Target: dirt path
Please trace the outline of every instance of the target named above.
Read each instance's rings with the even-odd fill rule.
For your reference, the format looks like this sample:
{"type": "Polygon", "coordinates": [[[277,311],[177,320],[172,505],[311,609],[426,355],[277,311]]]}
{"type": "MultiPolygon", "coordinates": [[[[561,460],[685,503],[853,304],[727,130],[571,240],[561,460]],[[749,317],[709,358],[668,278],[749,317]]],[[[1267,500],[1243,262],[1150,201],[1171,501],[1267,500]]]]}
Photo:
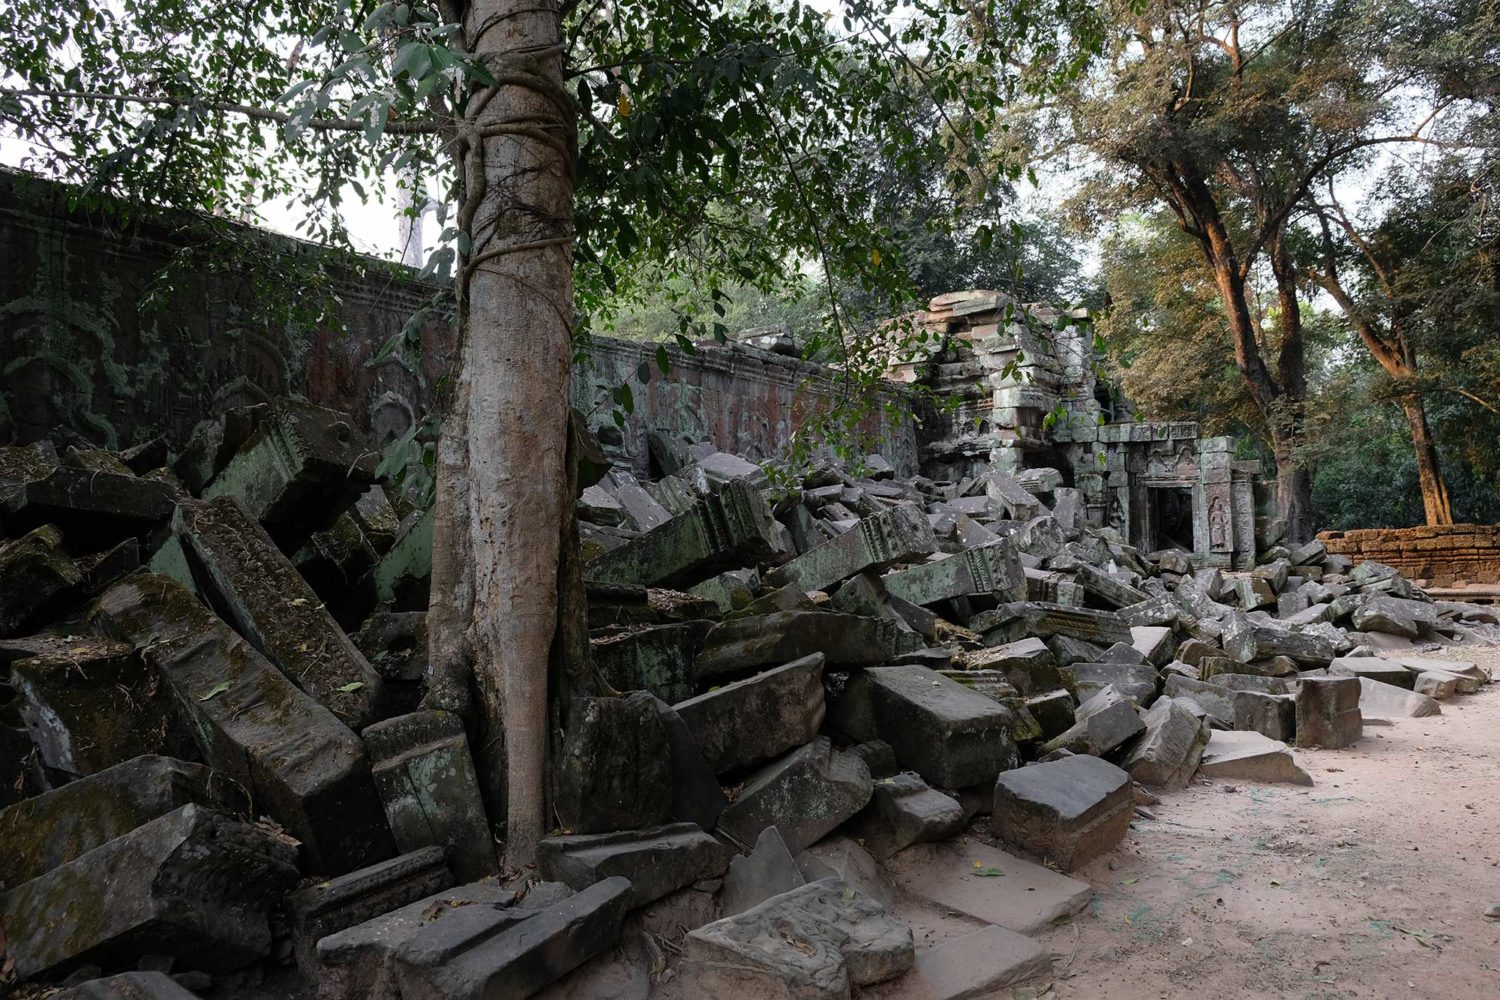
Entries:
{"type": "MultiPolygon", "coordinates": [[[[1436,1000],[1500,997],[1500,923],[1483,917],[1485,906],[1500,902],[1500,688],[1500,683],[1443,703],[1443,715],[1368,728],[1357,747],[1340,751],[1298,751],[1299,761],[1317,782],[1314,788],[1213,780],[1163,795],[1153,821],[1137,820],[1121,850],[1075,874],[1095,886],[1092,914],[1048,933],[1046,942],[1058,956],[1052,990],[1057,999],[1132,1000],[1139,998],[1430,998],[1436,1000]]],[[[1471,647],[1452,658],[1478,660],[1500,677],[1500,649],[1471,647]]]]}

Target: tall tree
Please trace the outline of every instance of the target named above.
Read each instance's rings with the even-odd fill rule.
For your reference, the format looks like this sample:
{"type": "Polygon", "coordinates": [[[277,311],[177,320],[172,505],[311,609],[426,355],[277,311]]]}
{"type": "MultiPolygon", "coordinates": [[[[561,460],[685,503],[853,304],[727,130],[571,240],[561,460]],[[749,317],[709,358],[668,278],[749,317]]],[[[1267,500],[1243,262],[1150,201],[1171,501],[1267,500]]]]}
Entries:
{"type": "Polygon", "coordinates": [[[503,760],[508,861],[527,864],[544,829],[548,739],[567,721],[550,712],[565,684],[588,685],[569,469],[568,375],[576,328],[631,272],[689,273],[710,284],[794,274],[804,259],[818,260],[830,286],[849,280],[900,295],[909,283],[881,261],[897,247],[871,209],[870,189],[843,176],[872,149],[897,160],[921,143],[972,167],[997,112],[1022,82],[1010,57],[1023,46],[1048,52],[1053,71],[1033,87],[1077,71],[1081,58],[1056,40],[1096,38],[1091,13],[1062,0],[1027,0],[990,25],[976,22],[963,0],[853,0],[835,18],[794,0],[577,3],[572,0],[441,0],[434,4],[328,0],[242,4],[219,0],[19,0],[0,28],[0,124],[32,145],[34,166],[126,198],[236,214],[277,196],[301,198],[319,235],[340,235],[339,199],[396,171],[425,166],[451,176],[457,213],[428,271],[455,280],[461,351],[437,459],[433,584],[433,702],[466,713],[483,733],[481,763],[503,760]],[[936,107],[945,128],[913,130],[936,107]]]}
{"type": "Polygon", "coordinates": [[[1381,63],[1368,24],[1372,9],[1360,3],[1173,0],[1157,4],[1108,3],[1108,56],[1078,88],[1038,107],[1030,117],[1036,146],[1078,155],[1090,176],[1082,196],[1098,212],[1133,206],[1164,205],[1196,247],[1214,283],[1246,392],[1269,430],[1277,468],[1279,507],[1299,539],[1310,533],[1310,477],[1298,456],[1306,394],[1305,350],[1299,282],[1288,234],[1291,217],[1307,191],[1379,146],[1423,140],[1442,101],[1413,114],[1397,97],[1425,80],[1414,67],[1403,73],[1381,63]],[[1275,307],[1258,314],[1252,305],[1252,274],[1263,267],[1274,289],[1275,307]]]}

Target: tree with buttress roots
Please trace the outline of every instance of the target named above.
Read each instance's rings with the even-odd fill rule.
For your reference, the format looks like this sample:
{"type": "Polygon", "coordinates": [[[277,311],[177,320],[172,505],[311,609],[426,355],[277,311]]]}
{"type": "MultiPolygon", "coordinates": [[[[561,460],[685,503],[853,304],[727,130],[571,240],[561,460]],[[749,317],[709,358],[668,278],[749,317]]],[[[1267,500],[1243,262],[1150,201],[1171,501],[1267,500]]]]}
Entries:
{"type": "MultiPolygon", "coordinates": [[[[572,695],[592,693],[575,520],[568,375],[583,334],[648,283],[674,280],[712,289],[744,282],[769,291],[814,269],[831,288],[847,283],[903,302],[901,248],[883,224],[861,163],[938,161],[955,213],[1018,172],[980,155],[1000,111],[1021,87],[1040,90],[1073,76],[1099,33],[1090,9],[1064,0],[1030,0],[1004,7],[954,0],[865,0],[814,7],[790,0],[646,3],[629,0],[479,0],[436,4],[199,0],[18,0],[0,30],[0,129],[26,146],[26,166],[104,194],[238,218],[275,199],[303,206],[306,231],[330,243],[344,238],[339,207],[393,175],[436,174],[449,182],[445,238],[426,269],[451,281],[461,348],[436,449],[429,704],[462,713],[471,723],[494,820],[505,822],[508,864],[528,864],[547,825],[547,765],[572,695]],[[1012,57],[1022,49],[1045,56],[1048,73],[1023,79],[1012,57]]],[[[832,299],[826,336],[855,355],[857,342],[832,299]]]]}

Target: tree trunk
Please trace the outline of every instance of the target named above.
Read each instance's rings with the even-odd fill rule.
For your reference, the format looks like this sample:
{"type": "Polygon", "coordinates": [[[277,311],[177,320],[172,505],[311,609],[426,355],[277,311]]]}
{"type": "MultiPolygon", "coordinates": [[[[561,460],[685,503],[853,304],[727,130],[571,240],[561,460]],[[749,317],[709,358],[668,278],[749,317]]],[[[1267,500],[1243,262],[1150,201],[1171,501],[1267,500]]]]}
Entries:
{"type": "Polygon", "coordinates": [[[1453,516],[1449,494],[1440,469],[1436,445],[1432,438],[1421,395],[1414,393],[1402,398],[1401,406],[1410,427],[1427,525],[1432,526],[1453,524],[1453,516]]]}
{"type": "Polygon", "coordinates": [[[566,488],[573,295],[571,251],[576,125],[568,96],[562,88],[560,18],[553,0],[481,0],[468,4],[465,22],[467,48],[499,83],[475,94],[466,111],[469,144],[464,156],[465,216],[472,247],[459,279],[466,308],[463,370],[467,391],[467,532],[473,576],[473,609],[469,632],[482,717],[492,737],[503,734],[506,765],[506,863],[514,867],[532,864],[545,827],[548,726],[548,658],[558,626],[559,554],[565,515],[574,501],[566,488]]]}
{"type": "Polygon", "coordinates": [[[1310,471],[1296,458],[1296,438],[1278,435],[1273,437],[1273,453],[1276,465],[1278,514],[1286,520],[1288,525],[1287,538],[1296,542],[1306,541],[1313,536],[1310,471]]]}

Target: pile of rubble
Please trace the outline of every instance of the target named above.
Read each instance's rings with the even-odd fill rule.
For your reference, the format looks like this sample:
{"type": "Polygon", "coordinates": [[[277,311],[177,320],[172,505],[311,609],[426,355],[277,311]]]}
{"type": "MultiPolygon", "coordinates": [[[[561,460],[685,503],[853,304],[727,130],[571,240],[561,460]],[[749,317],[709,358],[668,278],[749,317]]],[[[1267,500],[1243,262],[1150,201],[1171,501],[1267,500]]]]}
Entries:
{"type": "Polygon", "coordinates": [[[1030,935],[1087,905],[1090,888],[1064,874],[1114,849],[1133,819],[1137,786],[1183,787],[1200,774],[1309,783],[1286,746],[1346,747],[1371,721],[1426,714],[1489,680],[1478,667],[1416,655],[1424,645],[1496,636],[1490,609],[1429,601],[1390,567],[1329,557],[1319,543],[1281,545],[1275,520],[1264,524],[1260,565],[1241,573],[1201,566],[1185,551],[1140,552],[1086,523],[1082,497],[1049,468],[950,483],[901,478],[876,455],[854,471],[824,463],[773,489],[763,468],[706,446],[653,441],[660,480],[604,469],[579,497],[594,665],[615,693],[574,703],[553,785],[560,828],[542,844],[538,871],[502,879],[467,736],[459,718],[422,709],[430,517],[387,494],[347,417],[283,400],[206,422],[177,456],[160,441],[117,455],[65,440],[0,451],[0,775],[0,921],[6,977],[67,986],[67,998],[316,995],[323,998],[525,997],[550,988],[557,995],[840,998],[887,981],[890,996],[966,997],[1046,973],[1051,957],[1030,935]],[[971,933],[919,949],[900,911],[922,899],[970,919],[971,933]],[[610,989],[583,978],[614,969],[610,989]]]}

